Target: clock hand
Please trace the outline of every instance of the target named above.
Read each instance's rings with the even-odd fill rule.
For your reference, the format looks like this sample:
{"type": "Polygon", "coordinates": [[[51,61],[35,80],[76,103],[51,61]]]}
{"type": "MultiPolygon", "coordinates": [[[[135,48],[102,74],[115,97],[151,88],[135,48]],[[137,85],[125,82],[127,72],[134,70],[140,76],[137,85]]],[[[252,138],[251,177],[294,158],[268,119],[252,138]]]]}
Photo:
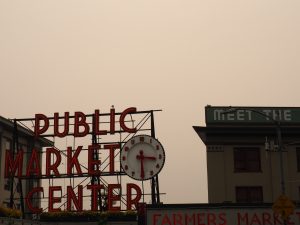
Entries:
{"type": "Polygon", "coordinates": [[[144,178],[145,177],[144,166],[144,161],[145,159],[156,160],[156,157],[148,156],[144,156],[143,151],[144,150],[140,150],[139,155],[136,156],[137,159],[141,161],[141,178],[144,178]]]}
{"type": "Polygon", "coordinates": [[[156,157],[148,156],[144,156],[144,159],[156,160],[156,157]]]}
{"type": "Polygon", "coordinates": [[[144,163],[143,163],[145,158],[143,154],[143,150],[140,150],[140,155],[138,155],[135,157],[141,161],[141,178],[144,178],[144,163]]]}
{"type": "Polygon", "coordinates": [[[143,164],[144,160],[141,160],[141,178],[144,178],[144,162],[143,164]]]}

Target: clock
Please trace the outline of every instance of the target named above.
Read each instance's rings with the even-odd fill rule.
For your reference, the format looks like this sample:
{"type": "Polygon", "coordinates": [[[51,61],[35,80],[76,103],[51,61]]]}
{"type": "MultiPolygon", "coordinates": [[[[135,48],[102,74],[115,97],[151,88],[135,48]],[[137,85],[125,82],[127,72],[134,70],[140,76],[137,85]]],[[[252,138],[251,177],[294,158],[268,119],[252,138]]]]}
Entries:
{"type": "Polygon", "coordinates": [[[121,151],[120,158],[122,167],[125,173],[130,177],[136,180],[145,180],[149,179],[153,177],[159,173],[163,167],[165,162],[165,154],[164,149],[160,142],[156,139],[148,135],[138,135],[133,137],[128,141],[126,142],[121,151]]]}

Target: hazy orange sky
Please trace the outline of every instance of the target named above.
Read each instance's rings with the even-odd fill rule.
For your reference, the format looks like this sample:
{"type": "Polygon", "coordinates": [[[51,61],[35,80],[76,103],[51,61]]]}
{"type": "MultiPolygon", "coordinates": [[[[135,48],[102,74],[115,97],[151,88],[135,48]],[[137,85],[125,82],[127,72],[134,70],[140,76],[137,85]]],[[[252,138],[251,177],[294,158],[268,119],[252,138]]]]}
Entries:
{"type": "Polygon", "coordinates": [[[96,108],[108,113],[112,104],[119,112],[134,105],[138,110],[163,109],[156,117],[156,128],[157,136],[163,144],[167,153],[166,165],[160,175],[160,191],[167,193],[162,200],[167,203],[207,202],[206,161],[204,146],[193,129],[192,125],[205,125],[204,107],[208,104],[213,105],[270,106],[300,106],[299,76],[300,72],[300,0],[211,0],[207,1],[195,0],[93,0],[86,1],[72,0],[0,0],[0,70],[1,86],[0,90],[1,108],[0,115],[9,118],[33,117],[36,112],[51,115],[55,112],[80,111],[91,114],[96,108]]]}

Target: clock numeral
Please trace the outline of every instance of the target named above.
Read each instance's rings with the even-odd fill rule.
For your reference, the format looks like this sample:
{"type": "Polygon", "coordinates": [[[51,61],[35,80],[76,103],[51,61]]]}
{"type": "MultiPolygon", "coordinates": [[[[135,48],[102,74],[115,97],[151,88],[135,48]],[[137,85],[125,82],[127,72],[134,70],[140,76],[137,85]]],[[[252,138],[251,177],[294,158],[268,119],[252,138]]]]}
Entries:
{"type": "Polygon", "coordinates": [[[128,151],[129,149],[129,147],[125,147],[125,151],[128,151]]]}
{"type": "Polygon", "coordinates": [[[151,177],[154,173],[153,171],[150,171],[150,172],[151,177]]]}
{"type": "Polygon", "coordinates": [[[144,142],[144,137],[140,137],[140,141],[143,142],[144,142]]]}
{"type": "Polygon", "coordinates": [[[132,176],[136,175],[135,174],[134,170],[132,173],[132,176]]]}
{"type": "Polygon", "coordinates": [[[160,168],[160,165],[158,164],[157,163],[156,168],[160,168]]]}
{"type": "Polygon", "coordinates": [[[156,150],[159,150],[160,149],[159,145],[156,145],[156,150]]]}
{"type": "Polygon", "coordinates": [[[131,141],[132,146],[133,145],[135,144],[135,140],[133,138],[131,141]]]}
{"type": "Polygon", "coordinates": [[[122,160],[125,161],[126,159],[125,155],[124,157],[123,155],[122,160]]]}
{"type": "Polygon", "coordinates": [[[159,159],[162,159],[162,155],[160,153],[159,155],[159,159]]]}
{"type": "Polygon", "coordinates": [[[128,170],[128,166],[126,164],[125,166],[125,170],[128,170]]]}

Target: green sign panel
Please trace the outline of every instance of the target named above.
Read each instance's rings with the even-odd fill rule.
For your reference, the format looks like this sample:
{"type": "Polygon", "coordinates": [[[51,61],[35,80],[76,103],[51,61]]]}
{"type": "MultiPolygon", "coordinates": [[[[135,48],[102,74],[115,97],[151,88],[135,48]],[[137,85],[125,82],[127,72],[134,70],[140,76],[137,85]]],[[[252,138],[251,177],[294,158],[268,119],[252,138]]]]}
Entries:
{"type": "Polygon", "coordinates": [[[210,106],[205,107],[206,124],[223,124],[225,123],[230,124],[246,123],[250,124],[251,123],[255,124],[264,123],[262,124],[271,123],[275,123],[280,122],[281,124],[285,124],[300,123],[300,107],[230,107],[210,106]]]}

